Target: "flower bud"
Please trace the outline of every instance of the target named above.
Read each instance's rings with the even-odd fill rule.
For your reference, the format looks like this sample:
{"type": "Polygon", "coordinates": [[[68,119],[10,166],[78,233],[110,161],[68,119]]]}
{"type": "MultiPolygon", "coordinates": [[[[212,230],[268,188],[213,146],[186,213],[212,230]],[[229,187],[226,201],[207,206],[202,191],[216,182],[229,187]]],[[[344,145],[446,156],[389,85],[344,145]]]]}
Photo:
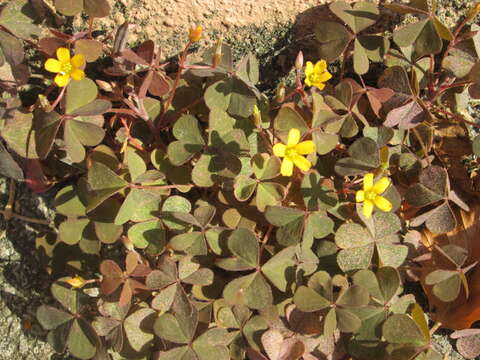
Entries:
{"type": "Polygon", "coordinates": [[[198,26],[189,30],[189,39],[191,43],[198,42],[201,38],[203,29],[201,25],[198,25],[198,26]]]}
{"type": "Polygon", "coordinates": [[[304,60],[303,53],[304,52],[300,51],[297,56],[295,62],[295,67],[297,70],[301,70],[303,67],[304,60]]]}
{"type": "Polygon", "coordinates": [[[278,103],[282,103],[285,99],[286,90],[285,88],[285,84],[282,82],[280,82],[276,90],[276,98],[275,98],[278,103]]]}
{"type": "Polygon", "coordinates": [[[212,65],[215,69],[217,67],[221,60],[222,55],[223,37],[220,37],[217,41],[214,52],[212,58],[212,65]]]}
{"type": "Polygon", "coordinates": [[[253,108],[253,117],[254,123],[257,128],[260,128],[261,126],[262,119],[261,117],[261,113],[257,105],[255,104],[253,108]]]}
{"type": "Polygon", "coordinates": [[[74,288],[81,288],[86,284],[86,280],[82,278],[83,277],[77,275],[77,276],[74,277],[67,280],[65,281],[74,288]]]}

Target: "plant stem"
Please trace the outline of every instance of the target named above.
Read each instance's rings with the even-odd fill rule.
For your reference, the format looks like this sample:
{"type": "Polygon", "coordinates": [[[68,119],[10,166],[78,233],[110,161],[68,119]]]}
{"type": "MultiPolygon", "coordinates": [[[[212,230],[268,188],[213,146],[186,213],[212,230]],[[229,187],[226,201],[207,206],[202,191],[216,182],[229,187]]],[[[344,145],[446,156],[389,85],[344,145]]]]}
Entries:
{"type": "Polygon", "coordinates": [[[61,91],[57,98],[51,106],[48,112],[50,112],[54,110],[55,108],[59,103],[62,99],[64,95],[66,90],[66,86],[64,86],[61,91]]]}
{"type": "Polygon", "coordinates": [[[163,109],[162,116],[157,126],[162,123],[163,118],[166,113],[170,107],[172,102],[175,95],[176,90],[178,87],[182,73],[185,68],[185,63],[188,52],[188,50],[192,43],[189,41],[182,52],[179,62],[179,66],[174,83],[172,90],[167,100],[164,105],[163,109]]]}
{"type": "MultiPolygon", "coordinates": [[[[11,213],[11,217],[16,218],[20,220],[32,223],[40,224],[45,225],[49,225],[52,223],[48,220],[44,220],[32,218],[28,217],[13,213],[11,213]]],[[[6,219],[6,215],[7,211],[5,210],[0,210],[0,214],[4,215],[6,219]]]]}

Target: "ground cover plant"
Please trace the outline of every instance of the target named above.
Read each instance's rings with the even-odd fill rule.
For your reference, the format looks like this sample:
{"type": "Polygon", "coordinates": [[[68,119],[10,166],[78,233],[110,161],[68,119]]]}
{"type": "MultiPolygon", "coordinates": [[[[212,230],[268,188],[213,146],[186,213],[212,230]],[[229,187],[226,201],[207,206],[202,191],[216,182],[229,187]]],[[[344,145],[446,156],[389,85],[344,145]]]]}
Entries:
{"type": "MultiPolygon", "coordinates": [[[[213,354],[218,359],[442,359],[431,337],[440,328],[452,329],[458,351],[468,359],[480,355],[480,332],[475,326],[480,317],[478,197],[480,138],[473,135],[479,126],[465,112],[470,100],[480,98],[480,27],[475,24],[480,7],[476,2],[451,30],[436,17],[437,3],[424,0],[380,5],[373,2],[331,2],[315,30],[318,56],[306,60],[301,51],[294,61],[295,86],[280,84],[273,99],[256,89],[260,77],[258,60],[250,53],[234,64],[230,47],[219,38],[212,49],[196,49],[203,30],[200,24],[185,34],[186,46],[177,59],[167,62],[150,39],[132,48],[128,44],[128,24],[121,25],[114,35],[95,30],[96,19],[109,14],[108,2],[55,0],[55,9],[44,8],[39,1],[11,0],[0,11],[0,83],[2,94],[0,114],[0,174],[41,193],[54,187],[56,217],[50,225],[52,242],[42,248],[54,302],[38,307],[37,318],[54,350],[81,359],[211,359],[213,354]],[[70,33],[68,27],[42,32],[38,24],[40,16],[55,11],[62,16],[86,16],[82,32],[70,33]],[[411,15],[408,23],[389,30],[377,26],[383,11],[411,15]],[[333,61],[339,63],[338,72],[331,71],[333,61]],[[423,290],[412,293],[416,283],[423,290]]],[[[13,212],[11,200],[2,212],[4,217],[36,222],[13,212]]]]}

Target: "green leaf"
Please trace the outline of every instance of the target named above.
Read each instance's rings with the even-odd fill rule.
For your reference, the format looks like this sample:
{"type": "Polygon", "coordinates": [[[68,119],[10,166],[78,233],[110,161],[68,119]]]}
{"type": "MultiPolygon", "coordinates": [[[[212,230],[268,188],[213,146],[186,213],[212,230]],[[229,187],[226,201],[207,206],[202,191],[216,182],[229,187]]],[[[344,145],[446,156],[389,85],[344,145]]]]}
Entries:
{"type": "MultiPolygon", "coordinates": [[[[155,334],[165,340],[173,342],[179,344],[186,344],[190,342],[193,338],[197,323],[198,318],[196,317],[199,315],[192,316],[187,326],[187,327],[182,326],[180,321],[173,315],[169,313],[165,313],[156,320],[154,324],[154,328],[155,334]]],[[[196,310],[193,314],[197,314],[196,310]]]]}
{"type": "Polygon", "coordinates": [[[58,230],[59,239],[65,243],[71,245],[77,244],[83,237],[83,233],[85,229],[90,222],[89,220],[84,218],[85,219],[68,219],[61,223],[58,230]]]}
{"type": "Polygon", "coordinates": [[[170,239],[170,246],[175,250],[179,251],[183,251],[191,255],[206,255],[208,251],[205,241],[204,233],[197,231],[192,232],[179,234],[170,239]]]}
{"type": "Polygon", "coordinates": [[[88,78],[84,78],[83,80],[77,81],[71,81],[67,87],[66,96],[66,114],[74,114],[76,110],[90,103],[96,99],[98,92],[97,86],[92,80],[88,78]]]}
{"type": "Polygon", "coordinates": [[[193,342],[192,347],[197,355],[199,360],[210,360],[212,355],[215,354],[215,358],[219,360],[230,360],[230,355],[229,351],[227,347],[229,338],[227,330],[219,328],[211,328],[201,335],[193,342]]]}
{"type": "Polygon", "coordinates": [[[384,324],[382,330],[383,335],[387,341],[393,344],[406,344],[423,345],[425,342],[422,332],[418,326],[412,318],[405,314],[394,314],[387,319],[384,324]]]}
{"type": "Polygon", "coordinates": [[[190,213],[191,209],[191,203],[185,198],[181,196],[175,195],[167,198],[164,202],[162,206],[162,210],[165,214],[162,218],[162,220],[167,227],[173,230],[178,230],[180,231],[185,229],[185,223],[182,221],[180,221],[173,216],[167,213],[173,212],[190,213]]]}
{"type": "Polygon", "coordinates": [[[277,135],[281,138],[284,143],[286,143],[290,129],[295,128],[299,130],[302,136],[308,129],[308,128],[302,116],[293,108],[289,106],[283,106],[280,110],[274,120],[274,128],[277,132],[277,135]]]}
{"type": "Polygon", "coordinates": [[[88,171],[88,181],[92,189],[96,193],[95,197],[91,200],[86,209],[87,213],[91,211],[101,204],[105,200],[124,189],[128,186],[128,183],[121,178],[105,165],[101,163],[95,162],[88,171]]]}
{"type": "Polygon", "coordinates": [[[81,318],[74,320],[68,336],[67,343],[68,348],[71,354],[76,357],[83,360],[83,359],[87,360],[92,358],[95,354],[97,350],[96,345],[100,342],[93,328],[86,321],[81,318]]]}
{"type": "Polygon", "coordinates": [[[479,155],[480,157],[480,135],[476,135],[472,142],[473,153],[478,157],[479,155]]]}
{"type": "Polygon", "coordinates": [[[414,46],[415,50],[415,54],[416,58],[420,58],[426,55],[437,54],[442,50],[443,44],[442,40],[438,33],[436,28],[430,19],[425,25],[422,30],[415,42],[414,46]]]}
{"type": "Polygon", "coordinates": [[[179,140],[169,144],[168,149],[168,156],[173,165],[182,165],[192,158],[194,154],[202,150],[205,142],[201,134],[201,130],[197,119],[191,115],[184,115],[177,120],[173,128],[173,134],[179,140]]]}
{"type": "Polygon", "coordinates": [[[352,39],[351,33],[341,24],[337,22],[327,21],[322,21],[315,29],[316,38],[319,43],[318,52],[319,57],[324,59],[328,62],[332,62],[338,58],[345,50],[352,39]]]}
{"type": "Polygon", "coordinates": [[[301,218],[303,218],[304,214],[302,211],[293,208],[278,206],[270,206],[266,208],[265,217],[269,223],[275,226],[281,227],[293,222],[301,218]]]}
{"type": "Polygon", "coordinates": [[[411,314],[413,319],[423,334],[424,340],[426,342],[430,342],[431,338],[430,331],[429,329],[427,320],[422,308],[421,307],[417,302],[413,306],[412,312],[411,314]]]}
{"type": "Polygon", "coordinates": [[[240,175],[235,178],[234,189],[234,194],[236,199],[240,201],[245,201],[249,199],[255,191],[257,186],[257,182],[253,179],[244,175],[240,175]]]}
{"type": "Polygon", "coordinates": [[[38,154],[41,159],[45,159],[49,153],[56,137],[60,126],[62,124],[62,120],[61,116],[57,113],[53,111],[49,113],[40,110],[36,110],[34,114],[34,120],[36,132],[35,133],[38,154]]]}
{"type": "Polygon", "coordinates": [[[110,6],[107,0],[84,0],[84,8],[85,12],[88,16],[93,18],[94,17],[100,18],[108,16],[110,13],[110,6]]]}
{"type": "Polygon", "coordinates": [[[134,351],[141,353],[147,350],[154,338],[153,330],[153,326],[156,319],[157,318],[156,313],[153,309],[148,308],[144,308],[136,311],[127,317],[124,322],[124,328],[126,339],[128,339],[129,344],[134,351]]]}
{"type": "Polygon", "coordinates": [[[40,36],[41,31],[39,27],[33,24],[35,20],[35,10],[28,0],[11,0],[5,5],[0,14],[0,25],[4,26],[16,36],[23,39],[29,39],[32,37],[36,37],[40,36]]]}
{"type": "Polygon", "coordinates": [[[312,170],[303,177],[301,186],[301,190],[306,208],[311,211],[320,210],[327,210],[337,205],[338,197],[332,181],[326,178],[322,178],[316,170],[312,170]]]}
{"type": "Polygon", "coordinates": [[[360,75],[363,75],[368,72],[369,66],[369,59],[366,52],[364,48],[360,42],[357,38],[354,40],[354,44],[353,63],[355,72],[360,75]]]}
{"type": "Polygon", "coordinates": [[[280,175],[280,171],[281,163],[280,159],[274,156],[271,156],[267,154],[258,153],[253,156],[252,161],[252,167],[256,178],[260,180],[269,180],[274,178],[280,175]]]}
{"type": "Polygon", "coordinates": [[[132,241],[133,245],[137,248],[145,249],[151,244],[155,246],[157,250],[164,248],[166,241],[166,237],[165,230],[161,222],[156,220],[139,223],[134,225],[128,230],[128,238],[132,241]]]}
{"type": "Polygon", "coordinates": [[[286,190],[281,184],[270,182],[260,182],[257,188],[256,203],[258,210],[264,212],[267,206],[272,206],[277,205],[284,199],[286,194],[286,190]]]}
{"type": "Polygon", "coordinates": [[[223,291],[223,295],[226,301],[231,304],[245,305],[252,309],[262,309],[271,304],[272,304],[273,300],[272,292],[270,287],[264,278],[258,271],[247,276],[236,278],[227,284],[223,291]]]}
{"type": "Polygon", "coordinates": [[[426,25],[429,21],[428,18],[420,21],[409,24],[395,31],[394,30],[393,39],[399,47],[406,47],[413,44],[419,36],[422,31],[426,25]]]}
{"type": "Polygon", "coordinates": [[[65,312],[50,306],[42,305],[37,309],[36,316],[37,319],[41,325],[45,330],[52,330],[74,318],[72,315],[65,312]]]}
{"type": "Polygon", "coordinates": [[[262,272],[269,281],[278,289],[283,292],[286,292],[289,284],[293,283],[295,270],[294,268],[295,264],[295,247],[289,247],[282,250],[276,254],[270,259],[262,266],[262,272]]]}
{"type": "Polygon", "coordinates": [[[435,15],[432,20],[433,24],[438,35],[444,40],[450,41],[454,38],[452,33],[451,32],[435,15]]]}
{"type": "Polygon", "coordinates": [[[308,287],[304,286],[300,286],[295,293],[293,300],[295,304],[301,311],[306,312],[312,312],[324,309],[331,305],[330,301],[325,298],[318,293],[314,290],[308,287]]]}
{"type": "Polygon", "coordinates": [[[57,212],[63,215],[68,216],[85,216],[85,206],[78,194],[77,188],[72,185],[68,185],[59,190],[59,191],[55,197],[54,205],[57,212]]]}
{"type": "Polygon", "coordinates": [[[61,13],[64,15],[69,16],[73,16],[79,14],[83,9],[83,3],[82,1],[70,0],[55,0],[54,4],[56,9],[61,13]]]}
{"type": "Polygon", "coordinates": [[[77,290],[71,288],[67,283],[63,282],[63,278],[57,281],[51,285],[51,290],[52,296],[64,306],[69,312],[73,314],[77,314],[81,312],[83,306],[86,300],[85,295],[77,290]]]}
{"type": "Polygon", "coordinates": [[[17,181],[21,181],[24,180],[24,175],[22,170],[20,167],[8,152],[2,143],[0,143],[0,175],[8,177],[17,181]]]}
{"type": "MultiPolygon", "coordinates": [[[[12,68],[21,64],[24,60],[24,51],[22,42],[20,40],[4,31],[0,31],[0,47],[4,57],[6,61],[10,64],[12,68]]],[[[3,66],[3,62],[1,65],[3,66]]]]}
{"type": "Polygon", "coordinates": [[[29,113],[24,113],[20,111],[15,111],[14,118],[3,127],[1,133],[2,138],[6,141],[9,147],[23,158],[34,159],[40,158],[36,150],[38,147],[36,143],[36,132],[34,128],[32,128],[32,122],[33,114],[29,113]]]}
{"type": "Polygon", "coordinates": [[[233,231],[228,240],[228,246],[230,250],[235,256],[239,258],[248,265],[255,269],[258,264],[259,260],[259,247],[257,238],[253,232],[245,228],[240,228],[233,231]]]}

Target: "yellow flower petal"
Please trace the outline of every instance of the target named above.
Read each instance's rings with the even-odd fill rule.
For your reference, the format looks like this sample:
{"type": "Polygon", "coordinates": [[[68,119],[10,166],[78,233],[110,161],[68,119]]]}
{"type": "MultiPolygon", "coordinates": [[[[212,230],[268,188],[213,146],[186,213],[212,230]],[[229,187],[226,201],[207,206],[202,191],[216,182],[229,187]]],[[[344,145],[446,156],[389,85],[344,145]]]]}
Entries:
{"type": "Polygon", "coordinates": [[[55,73],[59,73],[61,70],[61,63],[57,60],[52,58],[48,58],[44,65],[44,66],[47,71],[55,73]]]}
{"type": "Polygon", "coordinates": [[[292,176],[293,172],[293,161],[289,160],[291,159],[284,158],[282,162],[281,169],[281,174],[284,176],[292,176]]]}
{"type": "Polygon", "coordinates": [[[383,193],[389,187],[390,183],[390,179],[387,177],[383,177],[373,185],[372,191],[379,195],[383,193]]]}
{"type": "Polygon", "coordinates": [[[58,85],[56,86],[62,87],[66,86],[68,84],[70,77],[70,75],[68,74],[63,75],[61,74],[57,74],[54,79],[54,82],[58,85]]]}
{"type": "Polygon", "coordinates": [[[314,72],[314,66],[312,62],[308,61],[307,61],[305,69],[305,74],[308,79],[308,76],[314,72]]]}
{"type": "Polygon", "coordinates": [[[374,208],[373,202],[369,200],[365,200],[363,204],[363,214],[366,218],[370,218],[373,212],[373,208],[374,208]]]}
{"type": "Polygon", "coordinates": [[[307,155],[315,152],[316,150],[316,148],[314,142],[310,140],[306,141],[304,141],[300,143],[295,146],[295,149],[297,153],[303,155],[307,155]]]}
{"type": "Polygon", "coordinates": [[[356,202],[363,202],[365,199],[365,192],[362,190],[360,190],[356,192],[356,202]]]}
{"type": "Polygon", "coordinates": [[[375,206],[379,208],[381,210],[385,212],[388,212],[392,210],[392,203],[388,200],[381,196],[377,196],[376,198],[375,196],[374,202],[375,206]]]}
{"type": "Polygon", "coordinates": [[[325,71],[327,67],[327,65],[326,61],[322,59],[323,60],[318,61],[315,65],[314,70],[316,73],[321,73],[325,71]]]}
{"type": "Polygon", "coordinates": [[[58,48],[56,52],[58,60],[63,63],[67,63],[70,62],[70,50],[66,48],[61,47],[59,48],[58,48]]]}
{"type": "Polygon", "coordinates": [[[325,88],[325,84],[321,83],[314,83],[313,85],[317,87],[319,90],[323,90],[325,88]]]}
{"type": "Polygon", "coordinates": [[[304,82],[306,82],[304,83],[308,86],[312,86],[312,84],[309,79],[309,77],[306,77],[304,82]]]}
{"type": "Polygon", "coordinates": [[[299,155],[298,155],[292,158],[294,164],[303,171],[308,171],[311,167],[312,166],[311,162],[304,157],[299,155]]]}
{"type": "Polygon", "coordinates": [[[76,68],[83,68],[85,64],[85,58],[83,54],[77,54],[73,56],[71,60],[71,64],[76,68]]]}
{"type": "Polygon", "coordinates": [[[299,130],[295,128],[293,128],[289,130],[287,145],[290,146],[294,146],[298,144],[301,136],[301,134],[299,130]]]}
{"type": "Polygon", "coordinates": [[[83,70],[79,69],[74,69],[70,74],[70,75],[73,79],[79,81],[77,80],[82,80],[85,76],[85,74],[83,70]]]}
{"type": "Polygon", "coordinates": [[[281,143],[278,143],[273,146],[273,151],[274,155],[280,157],[284,157],[285,155],[286,146],[285,145],[281,143]]]}
{"type": "Polygon", "coordinates": [[[364,176],[363,183],[363,190],[366,191],[366,192],[371,190],[373,186],[374,174],[372,173],[368,173],[364,176]]]}
{"type": "Polygon", "coordinates": [[[325,72],[321,74],[320,74],[316,80],[319,82],[323,82],[322,83],[327,81],[332,78],[332,76],[329,72],[325,72]]]}

